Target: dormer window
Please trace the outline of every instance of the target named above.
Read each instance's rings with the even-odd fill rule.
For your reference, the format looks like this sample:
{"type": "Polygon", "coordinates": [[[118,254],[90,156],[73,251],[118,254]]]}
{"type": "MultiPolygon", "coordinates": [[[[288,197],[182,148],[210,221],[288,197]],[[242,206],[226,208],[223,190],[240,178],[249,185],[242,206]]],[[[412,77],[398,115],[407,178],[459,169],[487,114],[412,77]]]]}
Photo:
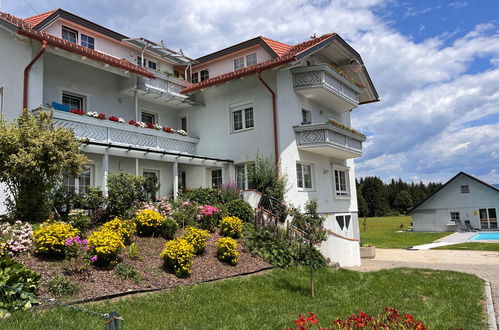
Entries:
{"type": "Polygon", "coordinates": [[[95,42],[94,38],[83,34],[81,34],[81,46],[87,47],[87,48],[91,49],[95,49],[95,42]]]}
{"type": "Polygon", "coordinates": [[[240,57],[242,58],[238,58],[234,60],[234,69],[235,71],[240,69],[244,68],[244,57],[240,57]]]}
{"type": "Polygon", "coordinates": [[[78,42],[78,32],[74,30],[63,26],[62,29],[62,39],[77,44],[78,42]]]}
{"type": "Polygon", "coordinates": [[[246,56],[246,66],[249,66],[257,64],[257,55],[258,54],[254,53],[246,56]]]}
{"type": "Polygon", "coordinates": [[[255,52],[244,57],[238,58],[234,60],[234,71],[239,70],[243,68],[257,64],[257,55],[255,52]]]}
{"type": "Polygon", "coordinates": [[[209,79],[209,71],[207,70],[203,70],[201,71],[200,72],[200,80],[203,81],[209,79]]]}

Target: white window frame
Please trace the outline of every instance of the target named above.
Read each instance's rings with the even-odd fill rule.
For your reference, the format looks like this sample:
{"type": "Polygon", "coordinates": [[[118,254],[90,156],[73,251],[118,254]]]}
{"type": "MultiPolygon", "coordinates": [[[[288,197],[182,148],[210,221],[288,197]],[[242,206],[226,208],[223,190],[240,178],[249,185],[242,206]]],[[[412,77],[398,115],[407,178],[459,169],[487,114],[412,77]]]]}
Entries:
{"type": "Polygon", "coordinates": [[[229,119],[230,125],[230,132],[233,133],[237,133],[252,130],[255,128],[255,110],[253,104],[253,102],[249,102],[247,103],[237,104],[229,106],[230,120],[229,119]],[[238,111],[241,111],[242,117],[242,128],[240,129],[234,129],[234,113],[238,111]],[[251,127],[247,127],[246,122],[246,109],[248,109],[251,108],[252,110],[252,120],[253,126],[251,127]]]}
{"type": "Polygon", "coordinates": [[[297,161],[295,166],[296,178],[297,182],[296,184],[298,191],[315,191],[315,168],[313,163],[305,162],[301,161],[297,161]],[[305,165],[310,167],[310,179],[311,187],[305,187],[305,174],[303,169],[305,165]],[[301,166],[301,175],[302,187],[299,186],[298,173],[298,166],[301,166]]]}
{"type": "Polygon", "coordinates": [[[250,186],[248,173],[250,172],[248,170],[249,166],[254,165],[254,162],[246,162],[244,163],[240,163],[234,164],[235,168],[235,176],[237,188],[242,190],[246,190],[251,189],[250,186]],[[242,187],[239,186],[239,181],[237,169],[238,167],[242,167],[244,170],[244,186],[242,187]]]}
{"type": "Polygon", "coordinates": [[[204,81],[210,79],[210,76],[208,68],[206,68],[204,69],[199,71],[199,81],[204,81]],[[207,73],[207,77],[204,79],[203,80],[203,76],[202,72],[206,72],[207,73]]]}
{"type": "Polygon", "coordinates": [[[153,70],[158,70],[159,67],[158,62],[149,60],[147,60],[147,68],[153,70]],[[149,65],[154,64],[155,68],[153,68],[149,65]]]}
{"type": "Polygon", "coordinates": [[[64,95],[66,95],[70,97],[78,98],[82,99],[82,105],[80,109],[81,110],[86,111],[87,107],[87,96],[85,95],[80,94],[64,89],[61,92],[61,104],[64,104],[63,98],[64,100],[64,95]]]}
{"type": "Polygon", "coordinates": [[[234,71],[236,71],[242,69],[246,67],[245,62],[245,56],[241,57],[239,57],[234,59],[233,62],[234,71]],[[243,66],[239,67],[236,65],[236,61],[239,61],[239,63],[242,59],[242,65],[243,66]]]}
{"type": "Polygon", "coordinates": [[[80,45],[87,48],[95,50],[96,38],[93,36],[87,34],[81,33],[80,34],[80,45]],[[92,38],[93,40],[93,48],[91,48],[87,46],[83,45],[83,36],[84,36],[88,38],[92,38]]]}
{"type": "Polygon", "coordinates": [[[184,131],[188,132],[189,124],[188,116],[186,115],[182,115],[184,116],[180,116],[179,119],[178,127],[181,129],[186,130],[184,131]],[[185,129],[184,128],[183,126],[182,128],[182,120],[186,119],[185,120],[185,124],[186,122],[185,129]]]}
{"type": "Polygon", "coordinates": [[[191,83],[196,83],[200,82],[199,76],[199,72],[194,72],[192,73],[191,74],[191,83]],[[192,78],[196,77],[196,81],[194,81],[194,79],[192,78]]]}
{"type": "Polygon", "coordinates": [[[469,185],[460,185],[460,190],[461,194],[470,193],[470,189],[469,185]]]}
{"type": "Polygon", "coordinates": [[[351,231],[349,230],[352,228],[353,224],[353,217],[351,213],[337,213],[339,214],[334,214],[334,222],[337,229],[337,232],[342,234],[347,237],[351,231]],[[344,221],[344,226],[343,230],[337,220],[337,217],[339,217],[342,216],[344,221]],[[351,216],[350,217],[349,225],[347,227],[346,224],[345,217],[347,216],[351,216]]]}
{"type": "MultiPolygon", "coordinates": [[[[157,183],[161,188],[161,170],[157,168],[142,168],[142,170],[141,172],[143,177],[145,178],[147,177],[143,174],[146,172],[155,173],[157,178],[157,183]]],[[[157,199],[159,198],[160,189],[157,190],[155,198],[157,199]]]]}
{"type": "Polygon", "coordinates": [[[255,52],[256,53],[252,53],[245,56],[245,65],[246,67],[254,65],[258,63],[257,53],[255,52]],[[255,63],[251,64],[249,64],[248,57],[253,56],[254,54],[255,59],[255,63]]]}
{"type": "Polygon", "coordinates": [[[76,30],[69,27],[63,25],[61,28],[61,37],[62,39],[72,43],[79,44],[79,31],[76,30]],[[64,39],[63,33],[65,29],[66,31],[71,32],[72,32],[76,34],[75,40],[74,42],[70,40],[64,39]]]}
{"type": "MultiPolygon", "coordinates": [[[[90,170],[90,183],[89,187],[91,187],[95,186],[94,182],[95,178],[95,166],[92,164],[88,164],[84,166],[85,170],[90,170]]],[[[72,181],[74,184],[74,193],[79,195],[80,191],[80,186],[79,177],[75,177],[69,176],[67,181],[72,181]]],[[[66,187],[70,187],[70,185],[64,185],[66,187]]],[[[63,183],[64,184],[64,180],[63,183]]]]}
{"type": "Polygon", "coordinates": [[[350,199],[351,195],[351,191],[349,175],[349,168],[347,167],[340,166],[336,165],[333,165],[333,183],[334,195],[335,199],[350,199]],[[336,183],[336,171],[341,171],[345,172],[345,182],[346,190],[337,190],[336,183]]]}
{"type": "Polygon", "coordinates": [[[140,112],[140,120],[142,123],[142,114],[145,114],[153,116],[154,119],[153,124],[158,124],[160,119],[158,113],[151,111],[147,109],[142,109],[140,112]]]}
{"type": "Polygon", "coordinates": [[[213,168],[211,169],[210,170],[210,187],[213,188],[217,188],[212,184],[214,183],[213,180],[214,179],[213,174],[214,171],[220,171],[220,180],[221,178],[220,186],[217,187],[220,188],[223,184],[223,177],[224,177],[223,173],[223,169],[221,168],[213,168]]]}
{"type": "Polygon", "coordinates": [[[460,214],[460,212],[455,211],[450,211],[452,212],[449,212],[451,222],[452,221],[461,221],[460,214]],[[457,218],[454,218],[453,215],[456,215],[457,213],[457,218]]]}

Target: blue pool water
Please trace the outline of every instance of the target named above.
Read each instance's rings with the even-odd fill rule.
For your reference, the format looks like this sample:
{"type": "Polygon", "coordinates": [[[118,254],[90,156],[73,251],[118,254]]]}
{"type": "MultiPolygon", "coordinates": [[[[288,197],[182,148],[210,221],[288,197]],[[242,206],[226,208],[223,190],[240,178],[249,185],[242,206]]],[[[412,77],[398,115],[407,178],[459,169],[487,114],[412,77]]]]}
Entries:
{"type": "Polygon", "coordinates": [[[470,238],[469,240],[499,240],[499,232],[497,233],[480,233],[470,238]]]}

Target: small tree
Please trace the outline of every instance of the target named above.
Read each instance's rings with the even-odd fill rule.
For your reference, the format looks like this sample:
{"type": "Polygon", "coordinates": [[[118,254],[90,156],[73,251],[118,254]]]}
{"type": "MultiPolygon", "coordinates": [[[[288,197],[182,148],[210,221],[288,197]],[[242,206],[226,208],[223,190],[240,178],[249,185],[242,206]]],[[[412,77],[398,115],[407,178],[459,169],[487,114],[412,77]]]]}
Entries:
{"type": "Polygon", "coordinates": [[[413,207],[413,203],[412,198],[410,194],[407,190],[401,190],[397,195],[394,201],[394,207],[400,212],[404,214],[406,214],[409,209],[413,207]]]}
{"type": "Polygon", "coordinates": [[[257,154],[254,164],[248,167],[248,179],[250,187],[270,196],[282,201],[284,200],[284,196],[287,190],[287,178],[284,176],[278,176],[275,164],[271,159],[267,158],[260,154],[257,154]]]}
{"type": "Polygon", "coordinates": [[[315,249],[315,245],[325,241],[327,237],[324,228],[323,229],[324,218],[317,213],[317,200],[309,200],[305,206],[305,213],[301,213],[295,210],[292,224],[303,233],[303,238],[308,245],[302,252],[303,252],[302,264],[309,267],[310,271],[310,279],[311,295],[313,299],[315,297],[314,276],[316,270],[324,266],[324,259],[320,253],[315,249]]]}
{"type": "Polygon", "coordinates": [[[24,109],[18,119],[8,124],[0,118],[0,181],[5,183],[10,194],[7,205],[9,209],[11,216],[18,220],[31,222],[47,220],[52,207],[51,194],[57,184],[65,173],[75,176],[80,174],[87,159],[79,150],[79,143],[71,130],[60,127],[54,127],[51,113],[42,112],[37,116],[24,109]]]}

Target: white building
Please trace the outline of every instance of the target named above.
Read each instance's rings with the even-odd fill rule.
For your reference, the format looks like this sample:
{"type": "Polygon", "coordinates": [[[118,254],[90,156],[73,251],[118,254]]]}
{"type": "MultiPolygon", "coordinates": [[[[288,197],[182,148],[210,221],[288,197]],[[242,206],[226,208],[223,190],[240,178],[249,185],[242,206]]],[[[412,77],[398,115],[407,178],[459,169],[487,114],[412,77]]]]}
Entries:
{"type": "Polygon", "coordinates": [[[378,96],[359,54],[336,34],[323,35],[296,45],[289,45],[259,36],[194,60],[143,38],[131,38],[60,9],[23,20],[0,12],[0,93],[2,116],[9,121],[16,118],[23,106],[31,110],[52,106],[54,120],[59,125],[72,128],[77,136],[86,139],[81,148],[91,162],[81,177],[68,180],[81,193],[93,185],[100,186],[105,192],[108,173],[122,171],[147,176],[155,176],[160,180],[160,196],[177,194],[179,187],[217,186],[236,181],[241,189],[247,189],[246,167],[259,153],[277,160],[282,174],[287,175],[290,186],[285,200],[294,205],[302,205],[311,198],[317,198],[320,212],[326,216],[331,239],[321,246],[325,255],[346,265],[359,264],[358,249],[358,229],[354,159],[362,155],[363,135],[350,128],[350,114],[358,105],[378,101],[378,96]],[[123,123],[70,113],[70,108],[96,112],[125,119],[123,123]],[[160,130],[129,125],[130,120],[157,125],[160,130]],[[166,127],[187,132],[187,136],[166,132],[166,127]],[[31,61],[27,76],[22,75],[31,61]]]}
{"type": "Polygon", "coordinates": [[[460,172],[412,210],[411,213],[414,231],[445,231],[454,230],[455,226],[454,222],[459,221],[464,227],[468,220],[473,228],[485,230],[498,229],[499,197],[499,189],[463,172],[460,172]]]}

